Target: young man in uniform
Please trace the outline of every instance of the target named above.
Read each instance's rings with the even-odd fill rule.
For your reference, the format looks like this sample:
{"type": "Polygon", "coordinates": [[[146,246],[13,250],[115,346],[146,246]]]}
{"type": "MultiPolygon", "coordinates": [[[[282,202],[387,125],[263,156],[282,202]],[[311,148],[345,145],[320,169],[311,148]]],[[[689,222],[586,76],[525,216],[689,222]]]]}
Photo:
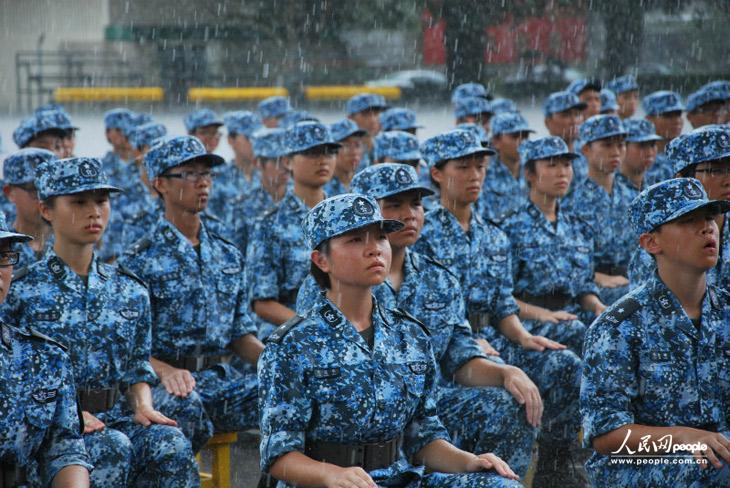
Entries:
{"type": "Polygon", "coordinates": [[[289,99],[283,96],[273,96],[265,99],[260,102],[256,108],[264,126],[268,128],[275,128],[279,126],[280,119],[292,110],[289,99]]]}
{"type": "Polygon", "coordinates": [[[186,115],[184,119],[185,128],[188,134],[197,138],[201,141],[209,153],[213,153],[217,148],[220,142],[221,135],[220,128],[224,123],[215,112],[206,108],[202,108],[194,111],[186,115]]]}
{"type": "Polygon", "coordinates": [[[379,115],[390,107],[382,95],[362,93],[354,96],[347,101],[346,108],[347,117],[355,122],[359,128],[367,133],[363,138],[365,145],[365,154],[361,160],[359,169],[369,166],[373,159],[372,154],[374,147],[374,137],[381,131],[379,115]]]}
{"type": "Polygon", "coordinates": [[[618,107],[617,114],[621,119],[627,119],[634,116],[639,103],[639,86],[636,80],[635,76],[629,74],[615,78],[607,83],[607,88],[616,93],[618,107]]]}
{"type": "MultiPolygon", "coordinates": [[[[583,113],[587,105],[579,99],[576,94],[566,91],[551,93],[545,101],[543,107],[545,117],[544,122],[549,134],[563,139],[572,153],[576,148],[576,143],[579,136],[579,128],[584,119],[583,113]]],[[[573,161],[574,174],[573,183],[576,184],[586,178],[588,170],[585,158],[581,155],[573,161]]]]}
{"type": "Polygon", "coordinates": [[[656,260],[657,272],[648,281],[613,305],[593,323],[586,334],[581,399],[585,443],[596,450],[586,466],[595,486],[669,487],[680,486],[730,486],[730,448],[728,418],[730,393],[728,351],[730,347],[728,328],[730,301],[727,291],[707,284],[707,271],[717,264],[719,243],[718,228],[714,218],[730,209],[730,202],[709,200],[699,180],[677,177],[646,188],[632,204],[629,217],[641,244],[656,260]]]}
{"type": "Polygon", "coordinates": [[[391,108],[380,114],[380,123],[382,132],[392,131],[396,130],[403,131],[416,135],[418,129],[423,128],[423,126],[417,123],[415,111],[409,109],[397,107],[399,108],[391,108]]]}
{"type": "Polygon", "coordinates": [[[105,133],[107,141],[111,144],[112,150],[107,152],[102,159],[104,171],[109,177],[113,181],[122,168],[132,157],[132,149],[127,136],[128,132],[135,124],[134,120],[136,115],[133,111],[123,108],[116,108],[106,112],[104,116],[105,133]]]}
{"type": "Polygon", "coordinates": [[[615,177],[616,182],[633,190],[636,196],[645,187],[645,174],[654,163],[657,155],[657,141],[663,139],[656,134],[653,124],[646,119],[623,119],[624,126],[627,132],[626,139],[626,155],[615,177]]]}
{"type": "Polygon", "coordinates": [[[703,86],[687,98],[687,119],[691,124],[693,128],[698,128],[706,125],[715,124],[725,124],[730,122],[730,82],[714,81],[703,86]]]}
{"type": "Polygon", "coordinates": [[[583,113],[584,119],[587,119],[593,116],[601,113],[601,101],[600,94],[602,87],[602,85],[600,81],[596,79],[584,79],[586,78],[576,80],[570,83],[566,90],[576,95],[582,103],[586,104],[583,113]]]}
{"type": "Polygon", "coordinates": [[[671,178],[673,174],[673,162],[666,157],[665,149],[668,144],[682,133],[684,123],[682,115],[685,108],[679,95],[671,91],[656,91],[643,98],[642,106],[646,114],[646,119],[653,123],[656,129],[656,133],[664,139],[657,142],[658,148],[658,153],[654,164],[647,173],[646,178],[649,185],[671,178]]]}

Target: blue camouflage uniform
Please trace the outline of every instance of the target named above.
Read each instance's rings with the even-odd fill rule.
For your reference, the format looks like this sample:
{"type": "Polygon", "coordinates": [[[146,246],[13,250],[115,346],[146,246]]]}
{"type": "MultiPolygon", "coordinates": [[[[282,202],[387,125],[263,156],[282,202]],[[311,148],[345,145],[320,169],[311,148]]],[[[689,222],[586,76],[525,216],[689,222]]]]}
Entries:
{"type": "MultiPolygon", "coordinates": [[[[543,112],[546,118],[556,113],[574,109],[583,110],[588,106],[579,99],[577,95],[569,91],[553,92],[546,99],[543,104],[543,112]]],[[[571,189],[580,182],[587,178],[588,168],[587,160],[578,150],[581,141],[577,140],[574,143],[576,156],[573,161],[573,181],[571,189]]]]}
{"type": "MultiPolygon", "coordinates": [[[[4,185],[30,185],[34,183],[36,167],[47,161],[52,161],[57,159],[55,154],[44,149],[36,148],[25,148],[8,155],[3,164],[4,185]]],[[[37,254],[27,243],[17,243],[13,248],[20,253],[20,261],[15,265],[17,269],[29,265],[42,257],[46,250],[52,247],[53,239],[51,235],[45,241],[43,250],[37,254]]],[[[9,201],[5,201],[4,194],[2,198],[4,202],[0,206],[0,210],[8,209],[3,213],[12,226],[16,214],[15,205],[9,201]]]]}
{"type": "MultiPolygon", "coordinates": [[[[350,98],[346,103],[345,110],[348,118],[357,113],[367,110],[375,109],[374,110],[384,111],[390,108],[383,96],[375,94],[361,93],[350,98]]],[[[375,160],[372,153],[365,152],[356,171],[356,173],[374,163],[375,160]]]]}
{"type": "MultiPolygon", "coordinates": [[[[367,135],[367,132],[361,129],[350,119],[345,118],[328,126],[329,127],[333,140],[339,143],[352,136],[361,137],[367,135]]],[[[331,180],[325,185],[324,190],[327,196],[333,196],[348,192],[348,189],[342,181],[335,174],[331,180]]]]}
{"type": "MultiPolygon", "coordinates": [[[[693,324],[675,295],[658,276],[654,276],[604,312],[591,326],[586,334],[584,367],[581,389],[581,407],[585,442],[588,446],[597,438],[628,424],[671,427],[682,426],[730,434],[727,421],[729,395],[727,351],[730,347],[730,335],[727,330],[730,306],[730,297],[726,291],[709,285],[702,303],[700,326],[693,324]]],[[[596,486],[644,486],[648,487],[693,486],[730,486],[730,469],[725,461],[720,471],[711,466],[702,471],[696,463],[655,464],[641,467],[612,463],[611,457],[595,452],[587,464],[587,469],[596,486]]],[[[710,205],[729,207],[728,202],[709,202],[699,181],[685,178],[668,180],[644,190],[631,207],[631,220],[638,233],[649,232],[658,226],[698,208],[710,205]]],[[[642,453],[624,449],[618,454],[642,453]]],[[[678,453],[689,455],[685,450],[678,453]]]]}
{"type": "Polygon", "coordinates": [[[424,126],[419,124],[418,125],[415,111],[405,108],[395,107],[384,111],[380,115],[380,119],[381,131],[387,131],[398,130],[403,131],[416,130],[424,126]]]}
{"type": "MultiPolygon", "coordinates": [[[[239,430],[255,426],[257,381],[254,375],[245,375],[228,364],[231,342],[255,331],[248,310],[245,292],[242,256],[235,246],[210,230],[206,219],[202,218],[197,249],[162,214],[147,234],[120,258],[120,262],[135,272],[149,285],[152,319],[152,357],[177,367],[190,370],[197,383],[192,397],[201,399],[206,410],[198,412],[198,419],[186,418],[192,425],[187,433],[196,449],[204,444],[213,427],[218,431],[239,430]]],[[[222,158],[205,152],[203,145],[195,137],[181,136],[156,147],[145,156],[146,170],[152,179],[190,160],[202,160],[212,166],[223,164],[222,158]]],[[[164,406],[175,399],[160,385],[153,392],[164,406]]]]}
{"type": "MultiPolygon", "coordinates": [[[[667,147],[667,154],[675,163],[672,171],[676,174],[685,169],[703,162],[723,159],[730,156],[730,130],[727,125],[711,125],[698,128],[673,140],[667,147]]],[[[720,254],[717,265],[706,273],[708,282],[724,289],[730,289],[730,224],[728,220],[730,214],[727,214],[720,230],[720,254]]],[[[637,246],[630,260],[629,271],[630,286],[634,288],[651,277],[655,272],[656,264],[651,255],[642,248],[637,246]]]]}
{"type": "MultiPolygon", "coordinates": [[[[145,286],[138,278],[123,268],[104,264],[94,255],[85,281],[75,273],[50,249],[43,259],[16,273],[14,285],[3,308],[4,315],[12,325],[30,327],[71,346],[70,355],[76,386],[81,393],[102,391],[113,399],[116,391],[125,392],[129,386],[143,382],[154,386],[158,380],[149,362],[150,348],[150,328],[149,297],[145,286]]],[[[92,483],[105,486],[125,486],[129,483],[148,486],[199,486],[197,467],[190,444],[178,428],[156,424],[146,428],[132,420],[133,411],[122,395],[115,403],[107,402],[92,413],[108,426],[103,430],[84,436],[84,443],[95,468],[91,475],[92,483]]],[[[44,163],[36,169],[36,183],[40,199],[92,190],[118,191],[108,181],[99,160],[88,158],[73,158],[44,163]]]]}
{"type": "MultiPolygon", "coordinates": [[[[642,107],[647,116],[654,116],[672,112],[683,112],[685,109],[679,94],[671,91],[657,91],[645,96],[642,100],[642,107]]],[[[673,177],[673,161],[668,157],[666,151],[658,153],[655,161],[651,168],[647,171],[646,180],[648,185],[660,182],[673,177]]]]}
{"type": "MultiPolygon", "coordinates": [[[[76,403],[76,391],[67,348],[47,336],[26,327],[16,328],[0,322],[0,420],[0,470],[4,471],[12,466],[24,471],[26,476],[40,486],[49,486],[57,473],[66,466],[77,465],[92,470],[80,432],[80,418],[76,403]]],[[[4,217],[0,213],[0,241],[27,242],[31,237],[10,231],[4,217]]]]}
{"type": "MultiPolygon", "coordinates": [[[[407,312],[388,309],[376,299],[373,300],[372,326],[375,332],[372,349],[338,308],[322,294],[318,296],[307,313],[284,324],[270,336],[259,364],[261,425],[261,468],[266,473],[280,456],[296,450],[318,459],[317,450],[325,443],[344,448],[346,444],[382,443],[402,441],[402,450],[367,471],[379,486],[425,487],[520,486],[517,482],[508,481],[491,472],[449,474],[425,472],[424,467],[411,465],[406,459],[437,439],[449,440],[449,436],[438,417],[435,397],[438,372],[425,328],[407,312]]],[[[322,242],[345,232],[379,222],[387,233],[403,227],[399,222],[383,220],[375,201],[367,197],[348,194],[324,200],[309,213],[304,224],[309,249],[315,248],[322,242]]],[[[278,487],[290,486],[279,481],[278,487]]]]}
{"type": "Polygon", "coordinates": [[[520,112],[517,106],[513,100],[505,98],[495,98],[490,102],[494,115],[498,115],[502,113],[509,113],[520,112]]]}
{"type": "Polygon", "coordinates": [[[20,149],[24,148],[37,136],[43,132],[48,131],[57,131],[61,133],[73,128],[67,115],[61,113],[56,111],[42,111],[35,113],[31,116],[21,121],[18,127],[13,131],[13,140],[20,149]]]}
{"type": "MultiPolygon", "coordinates": [[[[627,276],[627,269],[638,237],[625,227],[628,208],[636,193],[629,188],[618,183],[615,179],[610,193],[589,177],[573,186],[571,193],[563,201],[562,209],[575,215],[585,223],[594,241],[594,271],[610,275],[627,276]]],[[[627,132],[620,118],[615,115],[596,115],[587,120],[580,126],[581,140],[587,143],[616,136],[625,137],[627,132]]],[[[627,285],[613,288],[599,288],[599,295],[603,303],[610,304],[628,292],[627,285]]]]}
{"type": "MultiPolygon", "coordinates": [[[[105,129],[108,131],[112,129],[120,129],[125,136],[135,127],[137,114],[129,109],[121,108],[117,108],[105,112],[104,119],[105,129]]],[[[108,151],[102,158],[103,170],[109,176],[110,181],[119,184],[119,179],[120,171],[126,166],[127,162],[120,159],[119,155],[112,151],[108,151]]]]}
{"type": "MultiPolygon", "coordinates": [[[[257,220],[251,233],[246,253],[248,292],[250,302],[258,300],[274,300],[289,308],[294,309],[298,290],[309,271],[310,253],[303,239],[302,222],[309,209],[291,188],[286,193],[281,201],[257,220]]],[[[286,151],[289,155],[318,146],[340,147],[334,141],[327,126],[314,122],[305,122],[288,129],[285,136],[286,151]]],[[[265,338],[273,330],[274,325],[259,318],[259,338],[265,338]]]]}
{"type": "MultiPolygon", "coordinates": [[[[234,213],[235,206],[231,203],[260,186],[260,175],[257,169],[253,172],[250,181],[236,164],[234,159],[227,163],[216,168],[216,175],[207,208],[211,213],[224,221],[227,225],[232,226],[236,217],[234,213]]],[[[252,141],[254,133],[262,127],[260,119],[257,114],[247,111],[237,111],[224,114],[224,120],[229,136],[243,136],[252,141]]]]}
{"type": "MultiPolygon", "coordinates": [[[[582,317],[585,322],[592,322],[593,316],[581,310],[579,299],[584,294],[597,294],[597,288],[593,280],[593,241],[585,235],[586,226],[573,215],[562,210],[559,205],[556,223],[549,222],[543,213],[531,201],[501,221],[500,227],[508,236],[512,247],[511,255],[513,290],[514,295],[523,301],[554,310],[564,310],[582,317]]],[[[577,354],[581,355],[585,324],[580,320],[563,321],[557,324],[543,323],[528,320],[524,322],[525,328],[533,334],[545,336],[564,344],[577,354]]],[[[571,153],[563,140],[555,135],[525,142],[520,147],[522,166],[531,160],[548,159],[552,157],[576,157],[575,153],[571,153]]]]}
{"type": "MultiPolygon", "coordinates": [[[[526,201],[528,188],[521,169],[519,177],[515,178],[509,169],[500,159],[498,153],[492,157],[487,170],[485,180],[476,207],[477,211],[485,221],[497,219],[523,205],[526,201]]],[[[496,115],[491,121],[491,132],[493,137],[503,134],[535,133],[529,127],[527,122],[521,114],[513,112],[496,115]]]]}

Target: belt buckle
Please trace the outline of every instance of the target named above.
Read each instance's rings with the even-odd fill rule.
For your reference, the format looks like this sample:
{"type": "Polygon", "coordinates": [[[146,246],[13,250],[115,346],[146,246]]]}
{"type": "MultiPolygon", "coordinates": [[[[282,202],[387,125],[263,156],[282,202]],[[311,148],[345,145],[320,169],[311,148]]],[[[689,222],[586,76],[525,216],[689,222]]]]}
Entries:
{"type": "Polygon", "coordinates": [[[351,450],[350,459],[349,461],[351,466],[355,466],[364,467],[366,462],[366,448],[364,445],[358,444],[351,450]]]}
{"type": "Polygon", "coordinates": [[[195,372],[200,371],[204,369],[205,361],[205,357],[203,356],[196,356],[195,365],[195,372]]]}

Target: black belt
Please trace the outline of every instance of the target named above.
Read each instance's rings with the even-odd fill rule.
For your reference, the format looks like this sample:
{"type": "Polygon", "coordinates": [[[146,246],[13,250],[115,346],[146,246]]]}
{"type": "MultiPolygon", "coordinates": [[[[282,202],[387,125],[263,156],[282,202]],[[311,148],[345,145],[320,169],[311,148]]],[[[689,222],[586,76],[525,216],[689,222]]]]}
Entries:
{"type": "Polygon", "coordinates": [[[27,483],[27,479],[25,475],[25,469],[17,465],[4,463],[0,463],[0,488],[13,488],[27,483]]]}
{"type": "Polygon", "coordinates": [[[401,437],[381,443],[361,444],[345,444],[321,441],[309,442],[305,443],[305,454],[314,460],[334,464],[341,467],[359,466],[368,472],[390,466],[400,457],[401,437]]]}
{"type": "Polygon", "coordinates": [[[595,272],[599,272],[608,275],[615,276],[619,276],[628,277],[628,270],[627,266],[600,265],[595,266],[595,272]]]}
{"type": "Polygon", "coordinates": [[[230,355],[212,355],[204,356],[200,355],[198,356],[163,357],[157,359],[177,368],[182,369],[186,369],[192,372],[197,372],[221,363],[230,361],[230,355]]]}
{"type": "Polygon", "coordinates": [[[477,332],[487,327],[491,324],[491,315],[485,312],[476,313],[468,314],[468,320],[473,332],[477,332]]]}
{"type": "Polygon", "coordinates": [[[79,401],[79,405],[83,411],[87,411],[93,414],[106,411],[112,408],[116,402],[119,396],[118,384],[110,388],[100,389],[78,389],[79,401]]]}
{"type": "Polygon", "coordinates": [[[516,298],[526,303],[551,310],[559,310],[564,308],[569,304],[571,297],[565,293],[557,292],[552,294],[540,295],[532,295],[527,293],[519,294],[516,298]]]}

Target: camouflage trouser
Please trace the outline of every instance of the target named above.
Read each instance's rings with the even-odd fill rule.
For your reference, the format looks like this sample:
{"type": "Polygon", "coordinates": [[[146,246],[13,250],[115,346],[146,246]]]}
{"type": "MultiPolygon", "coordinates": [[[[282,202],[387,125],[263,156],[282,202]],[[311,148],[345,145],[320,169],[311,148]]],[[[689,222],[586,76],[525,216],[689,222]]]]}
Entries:
{"type": "Polygon", "coordinates": [[[508,364],[516,366],[523,370],[537,386],[543,399],[544,409],[539,441],[550,443],[575,443],[580,426],[579,398],[582,364],[581,359],[570,350],[562,350],[530,351],[510,341],[502,335],[489,334],[491,327],[480,332],[499,352],[503,360],[508,364]]]}
{"type": "MultiPolygon", "coordinates": [[[[544,336],[565,345],[578,356],[582,358],[582,351],[584,338],[587,328],[584,322],[580,320],[573,320],[561,321],[557,323],[545,322],[540,322],[536,320],[523,320],[523,326],[527,331],[534,335],[544,336]]],[[[571,313],[577,314],[577,311],[568,311],[571,313]]]]}
{"type": "Polygon", "coordinates": [[[438,388],[438,415],[452,438],[453,444],[462,449],[478,454],[492,452],[507,462],[512,469],[521,476],[525,475],[530,464],[532,447],[537,430],[528,423],[524,407],[518,404],[511,394],[501,387],[471,387],[447,386],[438,388]]]}
{"type": "MultiPolygon", "coordinates": [[[[721,460],[723,467],[719,470],[710,465],[705,469],[700,469],[699,465],[688,460],[688,463],[674,463],[679,460],[686,461],[682,458],[670,457],[653,459],[647,458],[637,459],[648,464],[612,464],[608,457],[594,454],[586,464],[586,471],[592,483],[595,488],[611,488],[619,486],[629,486],[633,488],[667,488],[682,487],[701,488],[730,487],[730,467],[727,462],[721,460]],[[662,464],[662,458],[666,463],[662,464]]],[[[730,437],[730,432],[722,432],[726,437],[730,437]]]]}
{"type": "Polygon", "coordinates": [[[169,394],[161,384],[153,389],[153,398],[156,407],[165,415],[176,420],[186,436],[191,441],[194,451],[198,452],[212,435],[216,432],[238,431],[258,427],[258,383],[255,370],[251,368],[244,373],[228,364],[220,364],[204,370],[192,373],[196,383],[194,391],[184,400],[169,394]]]}
{"type": "Polygon", "coordinates": [[[85,445],[94,469],[91,474],[92,486],[99,487],[199,487],[200,483],[197,464],[190,443],[178,428],[169,426],[155,425],[144,427],[134,422],[131,416],[115,416],[119,411],[119,406],[115,406],[112,410],[96,415],[100,420],[106,424],[106,428],[100,432],[84,435],[85,445]]]}

